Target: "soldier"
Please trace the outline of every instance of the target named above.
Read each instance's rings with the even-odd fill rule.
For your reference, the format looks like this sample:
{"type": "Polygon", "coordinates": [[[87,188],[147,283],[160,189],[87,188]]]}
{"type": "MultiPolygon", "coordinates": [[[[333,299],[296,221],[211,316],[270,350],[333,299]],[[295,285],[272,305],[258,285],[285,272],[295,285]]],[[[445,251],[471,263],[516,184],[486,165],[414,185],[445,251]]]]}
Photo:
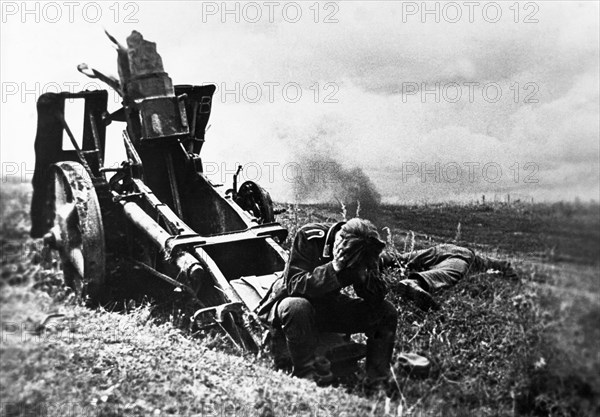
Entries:
{"type": "Polygon", "coordinates": [[[366,333],[368,338],[367,347],[367,386],[375,386],[388,380],[398,314],[393,305],[384,300],[388,288],[379,275],[380,268],[387,266],[403,266],[407,268],[408,278],[391,285],[404,297],[414,301],[420,309],[440,308],[430,293],[453,285],[469,272],[496,269],[508,276],[515,275],[509,263],[477,255],[472,250],[454,245],[443,244],[427,249],[402,254],[384,251],[385,243],[381,241],[374,225],[367,220],[351,219],[347,223],[327,224],[309,224],[302,227],[295,237],[288,262],[283,275],[273,285],[256,310],[260,317],[276,330],[283,330],[293,366],[293,375],[314,380],[318,383],[327,383],[333,379],[326,362],[315,358],[316,330],[343,333],[366,333]],[[352,298],[340,293],[341,289],[352,284],[359,298],[352,298]]]}
{"type": "Polygon", "coordinates": [[[257,309],[259,316],[273,327],[283,331],[293,366],[293,375],[314,380],[318,383],[327,383],[333,379],[326,362],[316,360],[317,331],[345,333],[367,333],[367,355],[366,362],[367,384],[374,385],[388,382],[397,322],[397,313],[392,304],[384,300],[387,289],[379,274],[379,257],[386,244],[380,240],[375,226],[367,220],[352,219],[335,224],[308,224],[301,228],[296,235],[283,276],[275,282],[257,309]],[[340,289],[352,285],[358,298],[353,298],[340,293],[340,289]]]}
{"type": "Polygon", "coordinates": [[[407,279],[402,280],[393,287],[404,297],[413,300],[418,307],[424,310],[440,308],[439,306],[430,294],[454,285],[462,278],[471,272],[482,272],[491,269],[501,272],[506,278],[515,278],[516,274],[509,262],[496,259],[476,254],[473,250],[455,245],[449,244],[440,244],[427,249],[395,255],[389,252],[383,253],[381,261],[383,265],[389,265],[404,266],[407,271],[407,279]]]}

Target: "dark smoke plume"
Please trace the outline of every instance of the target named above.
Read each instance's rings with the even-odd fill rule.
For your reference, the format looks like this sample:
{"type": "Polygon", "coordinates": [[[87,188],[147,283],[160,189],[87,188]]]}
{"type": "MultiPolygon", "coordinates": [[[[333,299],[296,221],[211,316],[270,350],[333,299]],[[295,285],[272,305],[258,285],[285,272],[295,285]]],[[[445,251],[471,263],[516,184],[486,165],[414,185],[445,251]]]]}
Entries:
{"type": "Polygon", "coordinates": [[[381,201],[381,196],[368,176],[358,167],[346,168],[340,163],[329,156],[302,156],[299,161],[299,168],[294,183],[294,192],[299,202],[314,203],[322,202],[339,204],[345,208],[347,218],[357,217],[368,218],[373,218],[376,214],[381,201]]]}
{"type": "Polygon", "coordinates": [[[344,123],[339,120],[324,116],[320,122],[310,126],[304,126],[299,128],[279,127],[278,135],[280,140],[286,144],[297,169],[293,179],[293,188],[295,200],[300,203],[327,203],[339,205],[341,211],[345,212],[347,218],[358,217],[375,219],[381,200],[381,195],[371,180],[357,163],[349,164],[343,162],[345,137],[344,133],[344,123]]]}

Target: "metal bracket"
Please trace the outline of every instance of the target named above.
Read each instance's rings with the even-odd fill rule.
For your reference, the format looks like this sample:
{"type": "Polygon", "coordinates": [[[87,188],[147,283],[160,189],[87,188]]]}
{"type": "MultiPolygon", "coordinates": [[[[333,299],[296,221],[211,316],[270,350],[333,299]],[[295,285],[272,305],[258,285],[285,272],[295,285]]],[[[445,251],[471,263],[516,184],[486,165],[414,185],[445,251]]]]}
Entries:
{"type": "Polygon", "coordinates": [[[165,252],[168,254],[172,253],[176,248],[184,247],[189,246],[197,246],[201,245],[206,244],[206,240],[204,237],[197,235],[194,234],[190,235],[181,235],[175,236],[169,239],[166,243],[165,248],[165,252]]]}
{"type": "Polygon", "coordinates": [[[209,307],[200,309],[195,312],[191,320],[196,320],[200,316],[205,313],[214,313],[215,319],[218,323],[223,323],[225,314],[230,313],[234,313],[241,314],[243,311],[243,304],[240,302],[232,302],[230,303],[222,304],[217,306],[209,307]]]}

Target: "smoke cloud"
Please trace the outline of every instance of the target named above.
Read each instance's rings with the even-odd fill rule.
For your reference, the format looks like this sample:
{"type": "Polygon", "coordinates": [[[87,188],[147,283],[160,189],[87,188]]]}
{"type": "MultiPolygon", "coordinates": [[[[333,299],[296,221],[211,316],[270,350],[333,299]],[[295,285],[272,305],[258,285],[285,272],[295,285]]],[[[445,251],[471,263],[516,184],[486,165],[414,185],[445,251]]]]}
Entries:
{"type": "Polygon", "coordinates": [[[299,173],[294,182],[294,191],[297,201],[306,203],[315,202],[338,203],[346,212],[348,217],[358,217],[369,218],[375,215],[381,202],[381,196],[371,180],[360,167],[354,167],[346,168],[339,162],[328,156],[312,155],[300,156],[299,173]]]}

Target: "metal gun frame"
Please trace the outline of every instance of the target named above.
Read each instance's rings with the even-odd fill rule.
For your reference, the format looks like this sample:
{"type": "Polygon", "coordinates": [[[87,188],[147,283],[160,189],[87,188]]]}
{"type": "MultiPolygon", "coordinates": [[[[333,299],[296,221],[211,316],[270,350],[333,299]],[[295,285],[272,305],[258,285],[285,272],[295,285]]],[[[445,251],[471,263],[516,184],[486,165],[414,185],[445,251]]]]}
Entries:
{"type": "MultiPolygon", "coordinates": [[[[128,39],[128,49],[109,36],[117,46],[121,83],[82,64],[77,68],[84,74],[105,81],[123,97],[122,107],[111,114],[107,110],[108,94],[106,90],[42,94],[37,103],[38,125],[35,143],[36,162],[33,180],[32,219],[32,237],[41,237],[60,254],[65,282],[87,303],[102,303],[110,299],[115,282],[137,276],[144,284],[155,276],[192,300],[197,309],[192,320],[208,317],[225,331],[237,346],[244,351],[257,352],[261,343],[257,334],[251,331],[245,321],[273,281],[283,273],[289,254],[281,247],[289,232],[274,220],[273,204],[267,191],[251,180],[237,186],[238,168],[231,188],[221,195],[204,174],[200,155],[211,110],[215,86],[172,85],[153,44],[134,31],[128,39]],[[106,167],[104,163],[107,126],[117,122],[125,122],[122,138],[127,160],[118,167],[106,167]],[[65,102],[79,99],[84,108],[82,138],[76,138],[65,117],[65,102]],[[63,150],[63,139],[71,144],[72,149],[63,150]]],[[[341,364],[352,364],[365,355],[364,345],[350,344],[339,335],[328,334],[322,350],[341,364]]]]}
{"type": "MultiPolygon", "coordinates": [[[[107,90],[77,93],[43,94],[38,101],[38,131],[36,139],[36,167],[33,181],[32,236],[42,238],[60,253],[66,282],[87,302],[101,303],[111,297],[107,264],[126,264],[133,269],[157,277],[190,296],[204,314],[208,311],[241,349],[257,351],[258,340],[242,325],[243,301],[230,282],[245,276],[262,276],[281,273],[287,259],[287,252],[278,244],[286,238],[288,231],[274,221],[271,199],[266,191],[252,181],[221,195],[204,175],[199,154],[215,88],[211,86],[175,86],[179,122],[192,119],[191,127],[182,122],[174,135],[150,137],[138,122],[145,117],[146,99],[137,103],[125,102],[121,109],[111,114],[107,112],[107,90]],[[123,137],[127,158],[118,168],[104,167],[106,127],[115,121],[126,121],[123,137]],[[83,137],[78,140],[65,120],[64,112],[66,100],[80,100],[85,104],[83,137]],[[74,150],[62,150],[63,134],[70,141],[74,150]]],[[[154,104],[153,114],[161,117],[163,103],[154,104]]]]}

